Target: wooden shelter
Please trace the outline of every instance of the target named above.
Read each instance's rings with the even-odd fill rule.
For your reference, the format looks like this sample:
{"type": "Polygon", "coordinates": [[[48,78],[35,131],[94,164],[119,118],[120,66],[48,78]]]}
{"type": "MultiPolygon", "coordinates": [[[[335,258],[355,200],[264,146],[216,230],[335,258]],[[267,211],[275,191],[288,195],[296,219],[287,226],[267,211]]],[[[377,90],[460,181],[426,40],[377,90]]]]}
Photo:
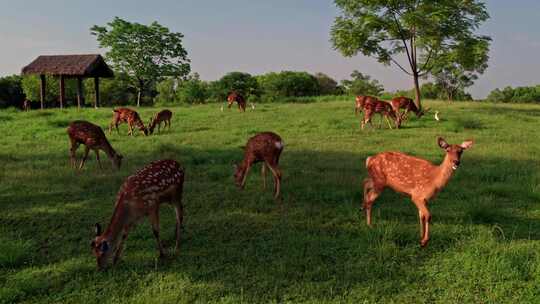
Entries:
{"type": "Polygon", "coordinates": [[[99,106],[99,78],[110,78],[114,77],[114,73],[106,63],[101,55],[97,54],[90,54],[88,55],[43,55],[38,57],[32,62],[21,70],[23,75],[39,74],[41,79],[40,86],[40,95],[41,107],[43,110],[46,91],[46,75],[59,77],[60,81],[60,94],[59,98],[60,108],[63,108],[65,100],[65,86],[64,82],[66,78],[77,78],[77,100],[79,109],[84,102],[82,86],[82,78],[94,78],[95,98],[94,104],[97,109],[99,106]]]}

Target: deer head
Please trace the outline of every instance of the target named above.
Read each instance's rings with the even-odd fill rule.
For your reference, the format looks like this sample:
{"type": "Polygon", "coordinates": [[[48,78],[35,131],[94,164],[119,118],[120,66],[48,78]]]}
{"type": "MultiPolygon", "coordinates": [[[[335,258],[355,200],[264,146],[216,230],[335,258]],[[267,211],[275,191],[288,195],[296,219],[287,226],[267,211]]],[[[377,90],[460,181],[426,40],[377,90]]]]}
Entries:
{"type": "Polygon", "coordinates": [[[102,230],[100,224],[96,222],[95,229],[96,237],[92,240],[91,245],[92,251],[96,258],[97,266],[98,270],[105,270],[108,261],[112,255],[113,249],[112,251],[111,245],[107,239],[102,235],[102,230]]]}
{"type": "Polygon", "coordinates": [[[455,170],[459,167],[460,163],[461,156],[463,151],[473,146],[473,140],[469,140],[465,141],[460,145],[452,144],[448,144],[442,137],[438,137],[438,144],[441,148],[445,150],[449,160],[452,165],[452,169],[455,170]]]}

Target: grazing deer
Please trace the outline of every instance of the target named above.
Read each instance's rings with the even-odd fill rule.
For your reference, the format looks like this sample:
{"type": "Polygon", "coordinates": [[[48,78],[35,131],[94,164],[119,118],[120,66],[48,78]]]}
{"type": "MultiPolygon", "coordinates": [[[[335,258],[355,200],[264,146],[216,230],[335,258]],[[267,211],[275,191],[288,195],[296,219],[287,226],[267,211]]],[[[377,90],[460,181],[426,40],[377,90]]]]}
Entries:
{"type": "Polygon", "coordinates": [[[106,137],[102,129],[98,126],[86,121],[74,121],[69,124],[67,131],[71,143],[70,150],[70,160],[72,168],[76,166],[76,151],[81,143],[85,145],[85,152],[78,169],[82,169],[87,158],[90,150],[91,149],[95,151],[96,157],[100,168],[102,168],[99,155],[99,150],[103,150],[107,155],[116,169],[119,169],[121,165],[122,156],[113,149],[106,137]]]}
{"type": "Polygon", "coordinates": [[[109,127],[109,134],[111,134],[113,125],[114,125],[118,133],[119,133],[118,125],[123,123],[127,123],[129,128],[128,135],[133,135],[133,128],[136,127],[145,135],[148,135],[148,130],[145,126],[138,113],[135,111],[128,108],[119,108],[113,110],[113,118],[111,123],[109,127]]]}
{"type": "Polygon", "coordinates": [[[361,112],[367,104],[375,103],[377,100],[377,98],[371,96],[367,96],[357,95],[355,99],[355,115],[357,116],[359,111],[361,112]]]}
{"type": "Polygon", "coordinates": [[[406,97],[400,96],[402,97],[395,97],[391,100],[391,104],[393,109],[396,114],[396,115],[400,115],[403,120],[406,120],[407,118],[408,113],[411,112],[415,113],[418,118],[422,117],[428,110],[429,112],[429,108],[422,110],[418,109],[418,108],[412,99],[406,97]],[[400,109],[405,109],[404,113],[400,113],[400,109]]]}
{"type": "Polygon", "coordinates": [[[113,266],[117,262],[122,252],[124,242],[130,229],[141,219],[148,215],[156,241],[160,258],[166,257],[159,235],[159,208],[162,203],[170,203],[174,206],[176,215],[176,227],[175,231],[176,239],[175,253],[179,253],[180,239],[180,232],[183,221],[183,211],[182,196],[184,177],[184,170],[176,160],[159,160],[149,164],[130,177],[123,183],[117,195],[114,212],[107,228],[103,233],[100,224],[96,223],[96,236],[90,244],[97,261],[98,270],[104,270],[112,257],[113,266]]]}
{"type": "Polygon", "coordinates": [[[153,134],[154,130],[157,124],[158,129],[158,133],[160,132],[160,128],[162,121],[164,124],[164,130],[166,126],[170,131],[170,122],[172,117],[172,113],[170,110],[166,109],[159,112],[151,118],[151,119],[148,125],[148,129],[150,134],[153,134]]]}
{"type": "Polygon", "coordinates": [[[240,165],[234,165],[235,171],[234,176],[236,185],[242,189],[244,188],[248,172],[250,168],[254,163],[263,162],[262,167],[263,185],[266,189],[266,166],[270,169],[274,179],[274,198],[278,198],[280,194],[281,172],[278,167],[279,159],[284,147],[284,144],[280,136],[272,132],[263,132],[257,134],[249,139],[244,149],[244,158],[240,165]]]}
{"type": "Polygon", "coordinates": [[[377,100],[373,103],[366,103],[364,106],[364,116],[361,122],[361,129],[363,130],[365,125],[368,123],[372,124],[371,121],[372,117],[375,113],[379,113],[385,119],[388,124],[389,128],[392,129],[392,127],[390,123],[389,118],[393,120],[395,124],[396,128],[400,128],[401,124],[401,116],[397,115],[396,114],[389,103],[384,101],[377,100]]]}
{"type": "Polygon", "coordinates": [[[459,145],[450,145],[444,139],[439,137],[438,145],[447,152],[442,164],[437,166],[428,161],[398,152],[385,152],[366,158],[366,166],[369,177],[363,180],[363,208],[366,213],[367,226],[371,226],[371,209],[374,202],[386,186],[398,192],[405,194],[410,197],[418,210],[421,229],[421,238],[420,243],[422,247],[426,246],[429,240],[429,224],[431,220],[431,215],[427,207],[429,200],[435,197],[440,190],[446,186],[454,171],[459,167],[462,152],[473,146],[473,140],[468,140],[459,145]]]}
{"type": "Polygon", "coordinates": [[[236,102],[237,102],[239,110],[239,111],[244,112],[245,112],[246,106],[246,101],[244,97],[240,94],[235,91],[234,91],[230,93],[227,98],[228,108],[230,109],[233,103],[236,102]]]}

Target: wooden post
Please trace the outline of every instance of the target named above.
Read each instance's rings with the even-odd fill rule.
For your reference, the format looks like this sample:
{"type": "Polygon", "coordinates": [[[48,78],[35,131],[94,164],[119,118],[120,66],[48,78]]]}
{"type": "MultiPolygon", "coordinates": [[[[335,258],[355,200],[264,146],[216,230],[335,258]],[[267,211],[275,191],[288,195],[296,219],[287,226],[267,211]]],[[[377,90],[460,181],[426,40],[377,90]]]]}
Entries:
{"type": "Polygon", "coordinates": [[[82,108],[80,107],[83,106],[84,106],[84,98],[82,88],[82,79],[81,77],[77,77],[77,99],[78,109],[82,108]]]}
{"type": "Polygon", "coordinates": [[[45,75],[40,75],[40,95],[41,109],[44,109],[44,103],[46,92],[46,80],[45,75]]]}
{"type": "Polygon", "coordinates": [[[61,108],[62,110],[65,99],[65,80],[63,75],[60,75],[60,96],[59,100],[60,104],[60,110],[61,108]]]}
{"type": "Polygon", "coordinates": [[[99,77],[95,77],[94,79],[95,97],[95,108],[97,109],[99,106],[99,99],[100,101],[99,92],[99,77]]]}

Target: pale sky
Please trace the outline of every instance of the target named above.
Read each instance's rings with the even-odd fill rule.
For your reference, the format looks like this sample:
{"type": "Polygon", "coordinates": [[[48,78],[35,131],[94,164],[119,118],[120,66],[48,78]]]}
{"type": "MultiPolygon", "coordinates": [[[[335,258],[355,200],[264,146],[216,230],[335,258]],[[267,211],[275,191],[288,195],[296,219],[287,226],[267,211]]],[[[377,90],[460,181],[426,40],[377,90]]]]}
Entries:
{"type": "MultiPolygon", "coordinates": [[[[0,76],[20,73],[21,68],[40,54],[68,54],[105,53],[97,47],[95,36],[90,35],[89,28],[95,24],[104,25],[116,16],[131,21],[142,23],[158,22],[174,31],[185,34],[184,45],[192,62],[192,70],[199,73],[204,80],[214,80],[231,71],[240,71],[256,74],[272,71],[291,70],[325,73],[339,80],[346,78],[356,69],[377,79],[384,85],[386,90],[407,89],[412,88],[412,80],[395,66],[384,66],[372,59],[360,56],[345,58],[332,49],[329,32],[334,19],[338,12],[332,1],[318,0],[190,0],[136,1],[132,0],[86,1],[51,0],[47,1],[27,0],[10,1],[0,0],[0,76]]],[[[487,4],[491,19],[480,29],[480,33],[491,36],[493,40],[490,55],[489,68],[469,91],[477,98],[485,97],[492,89],[509,85],[516,86],[540,84],[540,60],[536,59],[540,51],[540,0],[487,0],[487,4]]]]}

